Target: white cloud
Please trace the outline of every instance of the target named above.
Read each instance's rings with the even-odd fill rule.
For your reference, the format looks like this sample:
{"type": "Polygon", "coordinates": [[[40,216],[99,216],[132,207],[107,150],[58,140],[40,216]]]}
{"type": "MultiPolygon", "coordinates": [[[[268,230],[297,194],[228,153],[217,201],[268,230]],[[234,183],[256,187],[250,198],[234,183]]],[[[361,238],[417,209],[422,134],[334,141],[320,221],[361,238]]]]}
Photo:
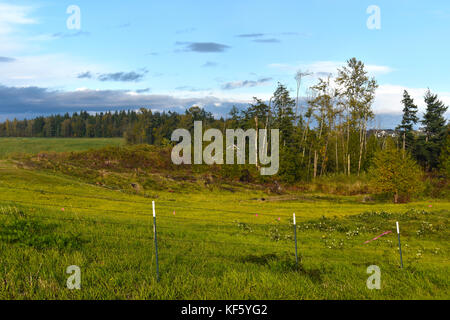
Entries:
{"type": "MultiPolygon", "coordinates": [[[[420,117],[425,110],[424,96],[428,88],[411,88],[399,85],[381,84],[376,91],[376,97],[373,105],[373,109],[376,114],[402,114],[403,106],[401,102],[403,98],[403,91],[407,90],[412,97],[419,108],[420,117]]],[[[273,87],[272,90],[257,92],[240,92],[221,90],[210,90],[191,92],[193,91],[181,91],[183,90],[160,92],[164,94],[177,97],[180,99],[193,99],[201,97],[208,100],[210,99],[215,100],[216,107],[226,102],[231,103],[249,103],[253,102],[253,97],[257,97],[263,100],[268,101],[272,95],[273,87]]],[[[450,92],[445,92],[433,91],[431,87],[432,92],[438,95],[439,99],[443,101],[446,105],[450,106],[450,92]]],[[[450,109],[447,115],[450,116],[450,109]]]]}
{"type": "MultiPolygon", "coordinates": [[[[326,74],[336,74],[338,68],[342,68],[347,62],[329,61],[317,61],[310,63],[299,63],[293,64],[277,63],[269,64],[269,68],[274,68],[291,74],[295,74],[299,70],[312,72],[317,76],[322,77],[326,74]]],[[[378,75],[392,73],[393,69],[387,66],[366,64],[365,66],[367,71],[372,75],[378,75]]]]}
{"type": "Polygon", "coordinates": [[[159,94],[173,96],[179,99],[206,99],[207,101],[214,100],[214,105],[217,107],[221,107],[225,103],[243,103],[245,104],[253,102],[253,97],[257,97],[264,100],[269,100],[273,93],[271,91],[265,92],[238,92],[227,90],[223,90],[215,89],[213,90],[200,90],[195,92],[186,90],[162,90],[158,91],[159,94]]]}
{"type": "MultiPolygon", "coordinates": [[[[407,90],[418,106],[420,116],[425,110],[424,96],[428,88],[410,88],[398,85],[381,84],[376,92],[376,97],[373,105],[373,109],[376,114],[402,114],[403,106],[401,102],[403,98],[403,91],[407,90]]],[[[261,99],[268,101],[272,95],[272,91],[254,93],[218,90],[198,91],[195,92],[178,90],[176,91],[167,91],[159,93],[177,97],[180,99],[193,99],[201,97],[207,100],[215,100],[215,106],[218,107],[225,102],[232,103],[249,103],[253,102],[253,97],[256,96],[261,99]]],[[[432,90],[446,105],[450,106],[450,92],[441,92],[432,90]]],[[[447,115],[450,116],[450,109],[447,115]]]]}
{"type": "Polygon", "coordinates": [[[0,83],[9,86],[20,86],[59,87],[76,86],[86,82],[76,78],[78,74],[86,70],[90,70],[94,73],[98,72],[100,73],[107,72],[109,69],[105,67],[86,62],[81,59],[63,54],[46,54],[48,55],[28,56],[16,56],[14,61],[2,64],[2,71],[0,74],[0,83]]]}
{"type": "MultiPolygon", "coordinates": [[[[376,97],[374,102],[373,109],[376,114],[402,114],[403,106],[401,102],[404,90],[407,90],[418,106],[420,115],[425,111],[424,96],[428,88],[409,88],[401,85],[385,84],[380,84],[376,92],[376,97]]],[[[315,78],[324,77],[329,73],[336,75],[337,69],[345,65],[347,62],[325,61],[318,61],[310,63],[286,64],[275,63],[268,66],[274,68],[291,75],[293,77],[298,70],[307,71],[314,73],[312,77],[305,78],[305,88],[315,82],[315,78]]],[[[365,64],[365,67],[371,76],[382,75],[390,73],[395,70],[389,66],[365,64]]],[[[438,95],[439,99],[442,100],[445,104],[450,106],[450,92],[434,92],[431,87],[432,92],[438,95]]],[[[336,85],[332,79],[332,85],[336,85]]],[[[449,116],[450,110],[447,114],[449,116]]]]}
{"type": "Polygon", "coordinates": [[[375,65],[366,65],[366,70],[370,73],[374,75],[377,75],[388,74],[394,71],[395,70],[387,66],[375,65]]]}
{"type": "Polygon", "coordinates": [[[16,25],[21,25],[38,23],[35,19],[28,17],[29,14],[32,9],[33,8],[25,6],[9,5],[11,4],[0,3],[0,34],[7,34],[13,32],[15,29],[16,25]]]}
{"type": "MultiPolygon", "coordinates": [[[[375,113],[380,114],[384,114],[388,113],[393,114],[402,114],[403,106],[401,102],[403,98],[403,93],[406,89],[410,95],[414,100],[415,104],[418,105],[419,113],[422,114],[425,110],[424,96],[428,88],[409,88],[397,85],[384,84],[379,86],[376,93],[376,97],[373,108],[375,113]]],[[[433,93],[437,94],[439,99],[445,103],[446,105],[450,106],[450,92],[435,92],[432,90],[433,93]]]]}
{"type": "Polygon", "coordinates": [[[38,23],[37,20],[29,16],[33,9],[28,6],[22,6],[0,3],[0,55],[8,55],[23,50],[27,47],[25,39],[20,39],[20,29],[22,26],[34,24],[38,23]]]}

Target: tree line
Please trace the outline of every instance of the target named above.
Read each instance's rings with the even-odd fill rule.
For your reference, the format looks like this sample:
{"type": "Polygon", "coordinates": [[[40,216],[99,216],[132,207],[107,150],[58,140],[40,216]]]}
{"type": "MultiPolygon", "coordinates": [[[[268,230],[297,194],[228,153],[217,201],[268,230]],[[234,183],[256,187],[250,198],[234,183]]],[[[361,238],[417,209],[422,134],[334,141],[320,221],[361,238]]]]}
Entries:
{"type": "Polygon", "coordinates": [[[338,69],[336,77],[321,78],[310,88],[307,103],[300,105],[299,98],[299,84],[297,88],[297,97],[292,97],[286,86],[279,83],[272,97],[267,102],[257,98],[245,109],[241,110],[233,107],[226,118],[215,119],[212,114],[198,107],[191,107],[182,114],[174,112],[156,112],[143,108],[138,111],[121,111],[92,114],[85,112],[36,118],[32,120],[20,120],[7,121],[0,124],[0,137],[124,137],[129,144],[148,144],[166,146],[173,144],[170,140],[172,132],[178,128],[184,128],[193,132],[194,121],[202,121],[204,129],[213,128],[220,129],[224,133],[227,128],[258,129],[280,129],[280,167],[279,176],[289,182],[312,179],[329,174],[358,175],[367,171],[373,163],[375,155],[385,149],[391,139],[404,158],[410,156],[428,172],[436,171],[448,166],[449,138],[449,127],[444,115],[448,108],[435,94],[428,90],[424,98],[426,110],[421,121],[419,117],[417,105],[406,90],[403,95],[403,118],[393,138],[381,137],[368,130],[369,123],[375,118],[372,107],[378,85],[374,78],[370,78],[363,62],[352,57],[343,67],[338,69]],[[414,130],[419,125],[423,125],[421,130],[414,130]]]}

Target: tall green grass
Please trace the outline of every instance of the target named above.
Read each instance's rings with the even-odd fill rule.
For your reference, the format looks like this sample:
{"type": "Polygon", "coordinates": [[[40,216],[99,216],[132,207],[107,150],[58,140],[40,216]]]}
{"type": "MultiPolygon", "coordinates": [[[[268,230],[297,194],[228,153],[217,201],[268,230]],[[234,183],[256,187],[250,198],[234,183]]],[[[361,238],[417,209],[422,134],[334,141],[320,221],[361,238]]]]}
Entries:
{"type": "Polygon", "coordinates": [[[444,200],[430,200],[397,205],[381,201],[362,202],[359,196],[290,193],[280,196],[271,196],[260,190],[241,187],[229,191],[216,187],[198,189],[192,184],[185,184],[185,190],[149,190],[146,195],[127,193],[93,184],[88,180],[52,171],[22,169],[4,160],[0,166],[0,299],[449,299],[449,236],[448,223],[450,203],[444,200]],[[161,282],[156,282],[151,207],[151,200],[156,201],[161,282]],[[82,270],[81,290],[66,289],[66,267],[77,264],[82,270]],[[366,288],[367,267],[374,264],[381,268],[381,290],[370,290],[366,288]],[[301,259],[300,269],[295,264],[292,218],[293,211],[297,215],[299,252],[301,259]],[[400,270],[395,231],[397,219],[401,227],[405,269],[400,270]],[[387,230],[395,232],[369,244],[363,243],[387,230]]]}

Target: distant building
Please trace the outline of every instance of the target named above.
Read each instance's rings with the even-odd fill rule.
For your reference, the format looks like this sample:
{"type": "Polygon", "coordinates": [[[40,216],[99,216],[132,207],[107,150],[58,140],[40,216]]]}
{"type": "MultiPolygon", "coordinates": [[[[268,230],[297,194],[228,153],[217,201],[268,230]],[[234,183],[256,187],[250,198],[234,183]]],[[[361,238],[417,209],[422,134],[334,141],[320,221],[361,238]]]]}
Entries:
{"type": "MultiPolygon", "coordinates": [[[[374,135],[378,138],[382,138],[389,137],[395,138],[399,136],[399,132],[396,131],[392,129],[371,129],[367,131],[367,133],[369,137],[373,135],[374,135]]],[[[424,128],[419,128],[418,130],[414,130],[413,133],[416,137],[425,135],[425,133],[424,128]]]]}
{"type": "Polygon", "coordinates": [[[398,135],[396,131],[392,129],[377,129],[379,130],[374,129],[370,129],[369,131],[368,129],[368,136],[370,136],[374,135],[378,138],[389,137],[387,136],[393,137],[397,137],[397,135],[398,135]]]}

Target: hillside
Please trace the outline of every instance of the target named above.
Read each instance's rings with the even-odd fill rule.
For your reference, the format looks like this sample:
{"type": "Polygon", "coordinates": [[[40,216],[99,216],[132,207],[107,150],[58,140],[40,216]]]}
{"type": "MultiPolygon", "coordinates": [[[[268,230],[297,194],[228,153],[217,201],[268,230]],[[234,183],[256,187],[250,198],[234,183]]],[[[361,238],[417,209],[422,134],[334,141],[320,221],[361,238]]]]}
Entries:
{"type": "Polygon", "coordinates": [[[0,161],[0,264],[0,299],[92,299],[98,297],[105,299],[399,299],[423,298],[448,299],[449,245],[448,223],[450,203],[445,200],[430,199],[397,205],[381,200],[363,201],[363,195],[348,196],[301,191],[296,187],[284,188],[280,194],[274,193],[263,183],[247,183],[234,178],[222,179],[219,168],[212,175],[214,180],[209,183],[203,170],[186,167],[175,168],[163,161],[167,151],[148,146],[134,146],[65,153],[42,153],[0,161]],[[82,290],[66,290],[66,267],[78,265],[82,273],[82,290]],[[367,290],[367,267],[374,264],[381,268],[383,290],[367,290]],[[160,279],[157,283],[152,226],[152,201],[156,202],[160,279]],[[404,269],[400,269],[395,230],[395,221],[400,221],[402,236],[404,269]],[[296,266],[292,219],[296,212],[300,265],[296,266]],[[363,243],[387,231],[394,232],[370,243],[363,243]]]}

